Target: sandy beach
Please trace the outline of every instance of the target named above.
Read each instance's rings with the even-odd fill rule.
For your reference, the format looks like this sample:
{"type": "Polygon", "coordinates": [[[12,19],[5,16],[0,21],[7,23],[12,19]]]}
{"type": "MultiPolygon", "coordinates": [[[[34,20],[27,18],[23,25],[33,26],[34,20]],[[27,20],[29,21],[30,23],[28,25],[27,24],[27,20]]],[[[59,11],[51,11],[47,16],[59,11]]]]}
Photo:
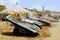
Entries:
{"type": "Polygon", "coordinates": [[[60,27],[60,22],[56,23],[53,24],[57,24],[55,26],[49,29],[50,34],[51,32],[51,37],[48,37],[44,40],[60,40],[60,31],[59,33],[60,27]]]}
{"type": "Polygon", "coordinates": [[[58,40],[56,39],[60,40],[59,36],[60,38],[60,31],[59,33],[60,27],[59,28],[60,24],[59,26],[60,22],[58,22],[52,23],[52,26],[43,26],[39,33],[41,35],[35,36],[31,36],[27,34],[28,35],[23,34],[18,36],[14,35],[13,36],[13,31],[14,27],[13,25],[12,27],[10,22],[0,22],[0,40],[58,40]]]}

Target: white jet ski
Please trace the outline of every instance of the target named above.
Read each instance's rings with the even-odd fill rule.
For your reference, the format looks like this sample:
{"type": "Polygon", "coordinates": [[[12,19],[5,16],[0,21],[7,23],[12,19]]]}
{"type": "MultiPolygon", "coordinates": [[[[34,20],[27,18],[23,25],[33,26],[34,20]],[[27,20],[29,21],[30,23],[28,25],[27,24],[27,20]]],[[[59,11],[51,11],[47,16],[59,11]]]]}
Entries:
{"type": "Polygon", "coordinates": [[[25,22],[22,22],[18,21],[9,15],[10,16],[6,16],[7,20],[14,24],[16,26],[14,30],[13,31],[14,34],[18,33],[19,35],[21,33],[21,29],[22,30],[28,33],[37,34],[40,30],[40,28],[35,25],[30,24],[25,22]]]}
{"type": "Polygon", "coordinates": [[[30,17],[32,16],[28,17],[35,20],[37,20],[48,26],[52,25],[51,24],[51,22],[49,20],[42,17],[38,17],[40,18],[34,16],[30,17]]]}
{"type": "Polygon", "coordinates": [[[40,22],[36,20],[27,18],[23,16],[20,14],[20,16],[22,20],[20,21],[22,21],[34,24],[41,28],[42,25],[44,25],[40,22]]]}

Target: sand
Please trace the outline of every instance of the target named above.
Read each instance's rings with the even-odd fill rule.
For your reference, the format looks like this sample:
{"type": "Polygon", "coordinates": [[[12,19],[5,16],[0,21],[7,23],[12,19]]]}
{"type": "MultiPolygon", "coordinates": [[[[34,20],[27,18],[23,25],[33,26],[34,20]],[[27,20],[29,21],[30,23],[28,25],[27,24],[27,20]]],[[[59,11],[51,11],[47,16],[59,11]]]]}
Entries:
{"type": "Polygon", "coordinates": [[[59,26],[60,22],[52,23],[52,26],[43,26],[39,33],[41,35],[35,36],[25,35],[25,34],[17,36],[15,35],[13,35],[13,31],[14,27],[13,25],[12,27],[10,22],[2,22],[1,20],[0,25],[0,40],[53,40],[58,39],[59,40],[60,35],[58,34],[60,34],[59,29],[60,31],[60,26],[59,28],[60,24],[59,26]],[[57,27],[57,25],[58,25],[58,26],[57,27]]]}
{"type": "Polygon", "coordinates": [[[60,22],[56,23],[53,24],[57,24],[55,26],[49,29],[50,34],[51,32],[51,37],[47,37],[47,38],[43,40],[60,40],[60,22]]]}

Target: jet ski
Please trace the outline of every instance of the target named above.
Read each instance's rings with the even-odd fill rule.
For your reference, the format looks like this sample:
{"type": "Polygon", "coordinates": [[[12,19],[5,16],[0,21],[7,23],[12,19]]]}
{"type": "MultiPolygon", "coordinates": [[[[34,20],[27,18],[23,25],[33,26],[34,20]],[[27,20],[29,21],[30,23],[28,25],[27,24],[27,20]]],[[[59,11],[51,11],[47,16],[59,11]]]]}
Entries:
{"type": "Polygon", "coordinates": [[[15,27],[13,31],[14,34],[17,35],[15,34],[20,34],[21,32],[25,33],[29,33],[32,34],[30,33],[34,34],[38,34],[38,33],[40,30],[40,28],[35,25],[30,24],[25,22],[21,22],[15,19],[9,15],[5,17],[7,18],[6,19],[11,22],[11,23],[15,25],[15,27]]]}
{"type": "Polygon", "coordinates": [[[51,18],[47,19],[52,22],[59,22],[58,19],[51,18]]]}
{"type": "Polygon", "coordinates": [[[20,14],[20,16],[22,20],[20,21],[22,21],[34,24],[41,28],[42,25],[44,25],[40,22],[36,20],[27,18],[23,16],[20,14]]]}
{"type": "Polygon", "coordinates": [[[40,18],[33,16],[28,17],[35,20],[37,20],[43,23],[44,25],[49,26],[51,25],[51,22],[49,20],[42,17],[38,17],[40,18]]]}

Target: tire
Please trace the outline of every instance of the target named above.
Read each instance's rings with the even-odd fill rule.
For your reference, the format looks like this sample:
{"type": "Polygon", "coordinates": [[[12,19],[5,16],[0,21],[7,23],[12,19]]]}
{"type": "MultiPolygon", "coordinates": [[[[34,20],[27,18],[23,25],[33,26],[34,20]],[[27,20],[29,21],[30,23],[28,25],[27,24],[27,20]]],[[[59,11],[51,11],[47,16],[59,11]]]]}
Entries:
{"type": "MultiPolygon", "coordinates": [[[[16,27],[15,29],[14,27],[13,34],[16,35],[23,35],[25,33],[22,31],[23,30],[16,27]],[[20,30],[21,30],[21,31],[20,32],[20,30]]],[[[38,33],[34,33],[28,30],[24,30],[26,34],[27,33],[29,35],[35,36],[40,35],[38,33]]]]}
{"type": "Polygon", "coordinates": [[[38,33],[34,33],[30,31],[26,30],[26,33],[30,35],[31,36],[38,36],[39,34],[38,33]]]}
{"type": "Polygon", "coordinates": [[[20,33],[20,32],[19,28],[15,27],[17,28],[14,28],[13,33],[15,35],[19,35],[20,33]]]}

